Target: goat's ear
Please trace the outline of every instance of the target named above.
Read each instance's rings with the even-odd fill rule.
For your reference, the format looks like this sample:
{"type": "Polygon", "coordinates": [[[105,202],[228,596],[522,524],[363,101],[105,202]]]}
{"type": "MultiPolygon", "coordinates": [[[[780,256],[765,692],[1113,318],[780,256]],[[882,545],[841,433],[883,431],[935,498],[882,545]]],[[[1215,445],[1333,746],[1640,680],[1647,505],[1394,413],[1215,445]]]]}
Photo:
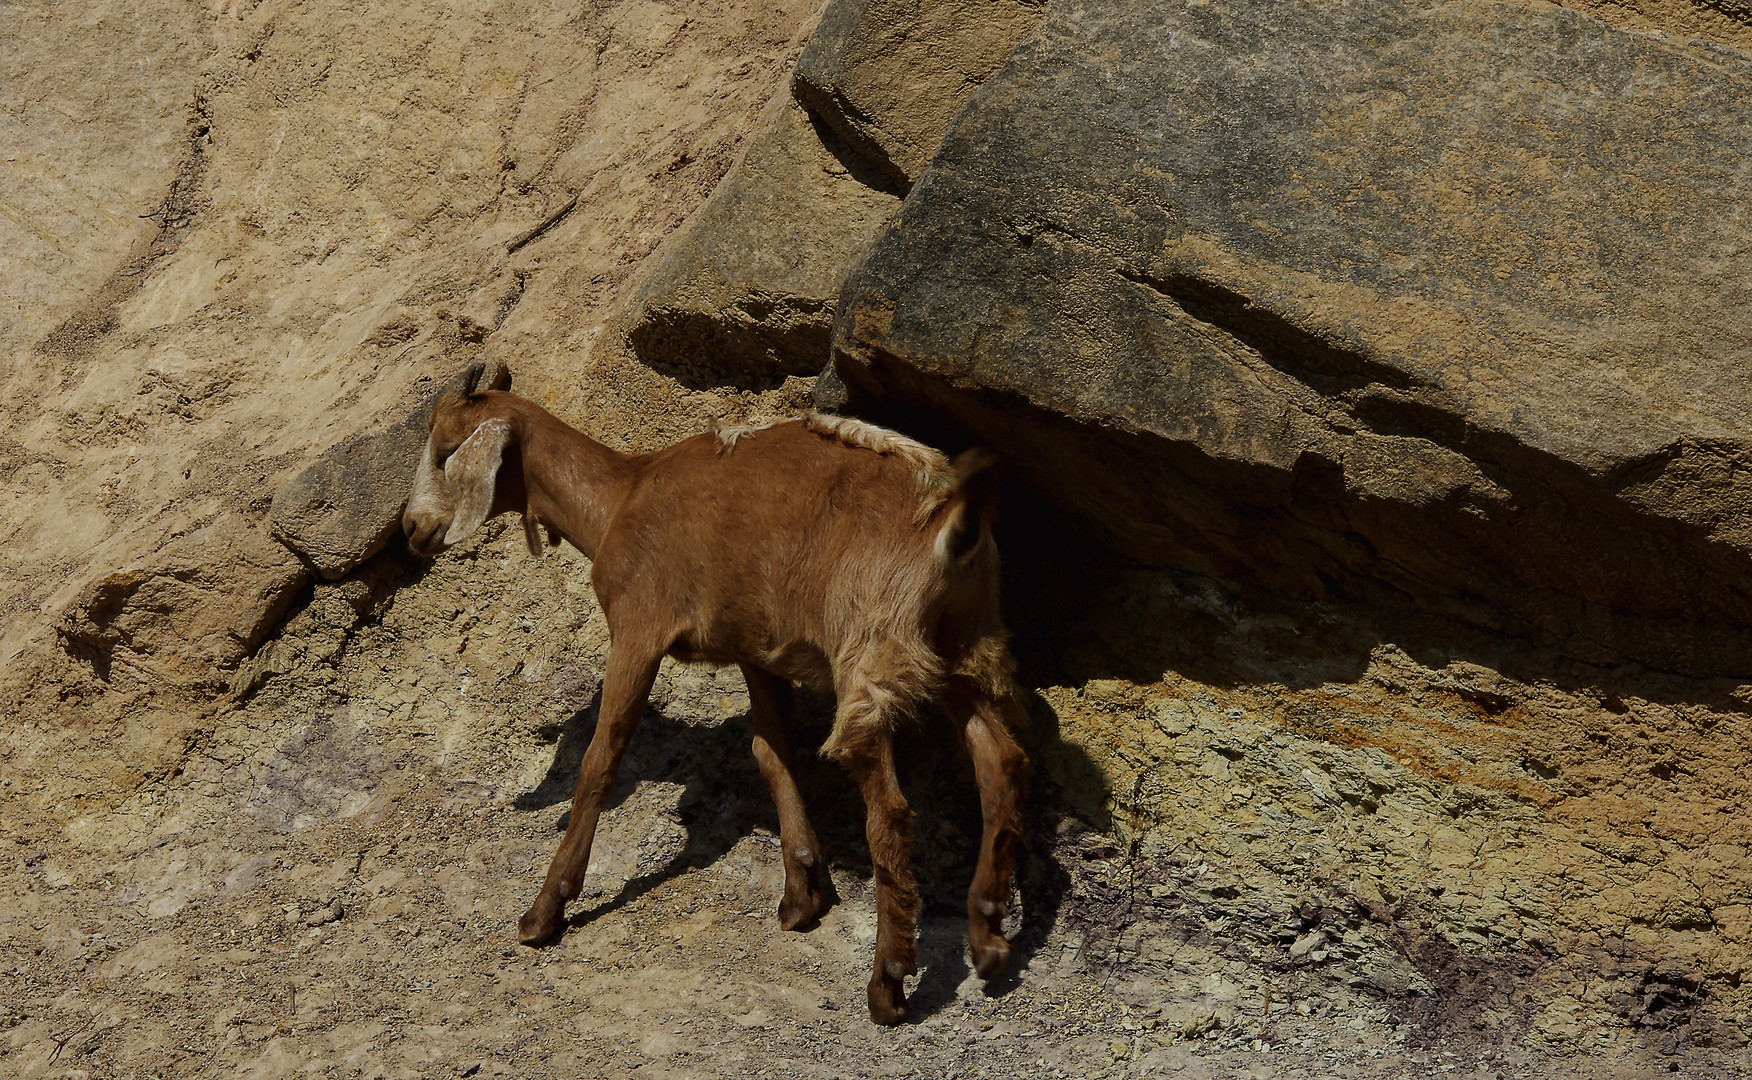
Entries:
{"type": "Polygon", "coordinates": [[[470,397],[491,390],[508,390],[511,380],[511,374],[505,364],[495,361],[491,362],[477,361],[465,368],[463,373],[464,395],[470,397]]]}
{"type": "Polygon", "coordinates": [[[447,483],[453,494],[453,515],[444,539],[446,547],[461,542],[474,532],[486,518],[493,504],[497,472],[501,464],[504,450],[510,439],[510,422],[502,417],[484,421],[447,459],[444,470],[447,483]]]}

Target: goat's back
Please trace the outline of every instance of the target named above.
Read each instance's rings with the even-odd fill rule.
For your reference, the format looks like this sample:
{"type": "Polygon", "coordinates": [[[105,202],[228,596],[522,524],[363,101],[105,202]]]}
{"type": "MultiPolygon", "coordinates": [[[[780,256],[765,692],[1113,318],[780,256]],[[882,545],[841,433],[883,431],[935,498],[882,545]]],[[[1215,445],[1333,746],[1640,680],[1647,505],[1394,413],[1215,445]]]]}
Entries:
{"type": "Polygon", "coordinates": [[[875,452],[793,421],[728,436],[701,435],[639,460],[640,479],[612,517],[592,574],[611,626],[648,625],[672,636],[662,644],[684,659],[754,663],[786,677],[812,683],[843,682],[851,668],[905,682],[910,693],[925,692],[944,667],[936,625],[957,578],[968,576],[996,578],[946,556],[935,542],[954,504],[948,470],[932,472],[898,454],[875,452]]]}

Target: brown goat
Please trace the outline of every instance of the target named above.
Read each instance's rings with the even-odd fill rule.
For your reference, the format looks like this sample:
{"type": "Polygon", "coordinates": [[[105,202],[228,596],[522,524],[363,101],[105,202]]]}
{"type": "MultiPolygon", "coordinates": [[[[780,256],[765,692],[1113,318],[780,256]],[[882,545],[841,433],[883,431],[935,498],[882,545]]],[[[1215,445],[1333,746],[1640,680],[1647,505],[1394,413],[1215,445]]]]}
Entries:
{"type": "Polygon", "coordinates": [[[892,735],[898,719],[932,699],[938,700],[971,754],[985,821],[977,868],[968,896],[969,939],[978,975],[988,979],[1000,972],[1010,951],[1001,927],[1009,897],[1027,760],[1010,733],[1021,717],[999,612],[997,554],[990,531],[994,457],[976,449],[951,464],[929,447],[868,424],[826,416],[702,434],[655,453],[629,456],[604,447],[524,398],[490,391],[448,396],[436,406],[403,524],[411,549],[430,556],[466,538],[493,514],[521,512],[531,552],[540,553],[540,529],[571,543],[593,560],[591,578],[612,634],[597,727],[580,769],[570,820],[540,893],[518,926],[523,943],[542,943],[562,930],[564,905],[577,897],[600,812],[640,718],[662,657],[740,666],[749,687],[756,759],[778,809],[786,881],[778,918],[786,930],[810,922],[825,910],[822,855],[797,789],[787,718],[791,681],[835,691],[837,712],[823,752],[849,769],[862,793],[877,893],[878,935],[868,998],[872,1020],[891,1025],[905,1018],[904,977],[916,971],[917,892],[909,861],[910,810],[897,782],[892,735]]]}

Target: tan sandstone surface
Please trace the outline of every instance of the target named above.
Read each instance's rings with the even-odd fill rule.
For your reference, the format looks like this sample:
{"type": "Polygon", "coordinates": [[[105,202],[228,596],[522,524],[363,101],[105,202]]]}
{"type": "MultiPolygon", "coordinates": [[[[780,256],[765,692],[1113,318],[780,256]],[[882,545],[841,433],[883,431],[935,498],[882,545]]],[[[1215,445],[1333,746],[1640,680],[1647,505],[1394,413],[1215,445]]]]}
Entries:
{"type": "MultiPolygon", "coordinates": [[[[841,902],[810,932],[779,932],[776,821],[747,750],[747,695],[735,673],[665,666],[567,934],[539,952],[515,945],[514,927],[556,843],[608,645],[582,557],[568,548],[531,561],[514,520],[428,565],[402,549],[308,564],[275,536],[275,494],[339,442],[395,428],[468,362],[508,367],[517,388],[613,446],[646,450],[706,426],[795,413],[815,382],[783,364],[741,383],[641,362],[634,336],[655,283],[703,308],[760,295],[745,279],[682,274],[707,262],[683,223],[736,219],[730,198],[761,176],[813,179],[867,231],[894,197],[843,194],[849,171],[830,154],[757,155],[760,133],[790,124],[790,75],[819,14],[815,3],[625,2],[353,5],[288,1],[19,3],[0,10],[0,377],[11,401],[0,426],[0,887],[0,1075],[25,1077],[316,1076],[1752,1076],[1752,829],[1742,815],[1752,781],[1752,683],[1571,664],[1433,621],[1244,595],[1221,582],[1106,556],[1019,485],[1003,539],[1036,768],[1011,975],[985,988],[968,971],[958,911],[978,826],[966,769],[921,726],[905,737],[925,918],[913,1025],[875,1029],[862,1007],[874,918],[859,807],[834,765],[811,760],[803,778],[841,902]]],[[[1737,4],[1583,5],[1620,26],[1747,47],[1749,15],[1737,4]]],[[[823,289],[820,267],[737,265],[823,289]]]]}

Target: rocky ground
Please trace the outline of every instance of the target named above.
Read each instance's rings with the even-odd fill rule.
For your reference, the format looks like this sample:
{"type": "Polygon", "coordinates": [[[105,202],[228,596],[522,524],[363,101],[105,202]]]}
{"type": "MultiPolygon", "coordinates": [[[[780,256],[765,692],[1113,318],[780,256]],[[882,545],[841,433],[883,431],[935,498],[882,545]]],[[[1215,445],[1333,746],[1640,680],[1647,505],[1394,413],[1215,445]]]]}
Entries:
{"type": "MultiPolygon", "coordinates": [[[[1721,1023],[1704,1039],[1696,986],[1660,985],[1660,966],[1550,949],[1542,972],[1501,935],[1562,939],[1576,901],[1541,893],[1576,852],[1537,811],[1549,782],[1532,775],[1518,792],[1440,782],[1466,698],[1400,650],[1383,645],[1362,677],[1296,687],[1216,678],[1225,655],[1296,665],[1308,657],[1272,638],[1287,628],[1194,579],[1155,582],[1185,606],[1202,586],[1206,627],[1177,648],[1182,675],[1146,685],[1113,677],[1039,687],[1029,749],[1060,764],[1040,768],[1018,914],[1016,970],[989,988],[970,976],[957,897],[970,872],[977,817],[964,769],[920,728],[905,741],[926,913],[913,1023],[894,1031],[870,1025],[862,1001],[875,925],[857,804],[831,764],[806,762],[805,791],[832,861],[839,904],[807,933],[779,932],[773,913],[782,879],[774,816],[747,751],[746,695],[735,673],[668,666],[622,777],[569,932],[543,951],[515,945],[513,923],[545,873],[588,729],[607,638],[575,554],[530,561],[514,524],[429,565],[397,555],[309,595],[261,653],[245,694],[188,721],[161,770],[130,789],[38,806],[25,790],[70,750],[67,731],[27,722],[8,744],[6,880],[19,900],[2,914],[6,1073],[21,1076],[323,1075],[1034,1076],[1735,1076],[1751,1074],[1743,1047],[1721,1023]],[[1067,746],[1098,752],[1106,715],[1152,715],[1156,741],[1123,752],[1155,763],[1116,793],[1067,746]],[[1475,907],[1479,941],[1436,950],[1443,909],[1475,907]],[[1369,727],[1376,737],[1320,730],[1319,709],[1369,727]]],[[[1051,640],[1023,639],[1024,665],[1047,670],[1116,661],[1086,618],[1051,640]],[[1039,652],[1067,640],[1083,655],[1039,652]]],[[[92,747],[146,738],[125,723],[86,728],[92,747]]],[[[1517,741],[1499,712],[1497,744],[1517,741]]]]}

